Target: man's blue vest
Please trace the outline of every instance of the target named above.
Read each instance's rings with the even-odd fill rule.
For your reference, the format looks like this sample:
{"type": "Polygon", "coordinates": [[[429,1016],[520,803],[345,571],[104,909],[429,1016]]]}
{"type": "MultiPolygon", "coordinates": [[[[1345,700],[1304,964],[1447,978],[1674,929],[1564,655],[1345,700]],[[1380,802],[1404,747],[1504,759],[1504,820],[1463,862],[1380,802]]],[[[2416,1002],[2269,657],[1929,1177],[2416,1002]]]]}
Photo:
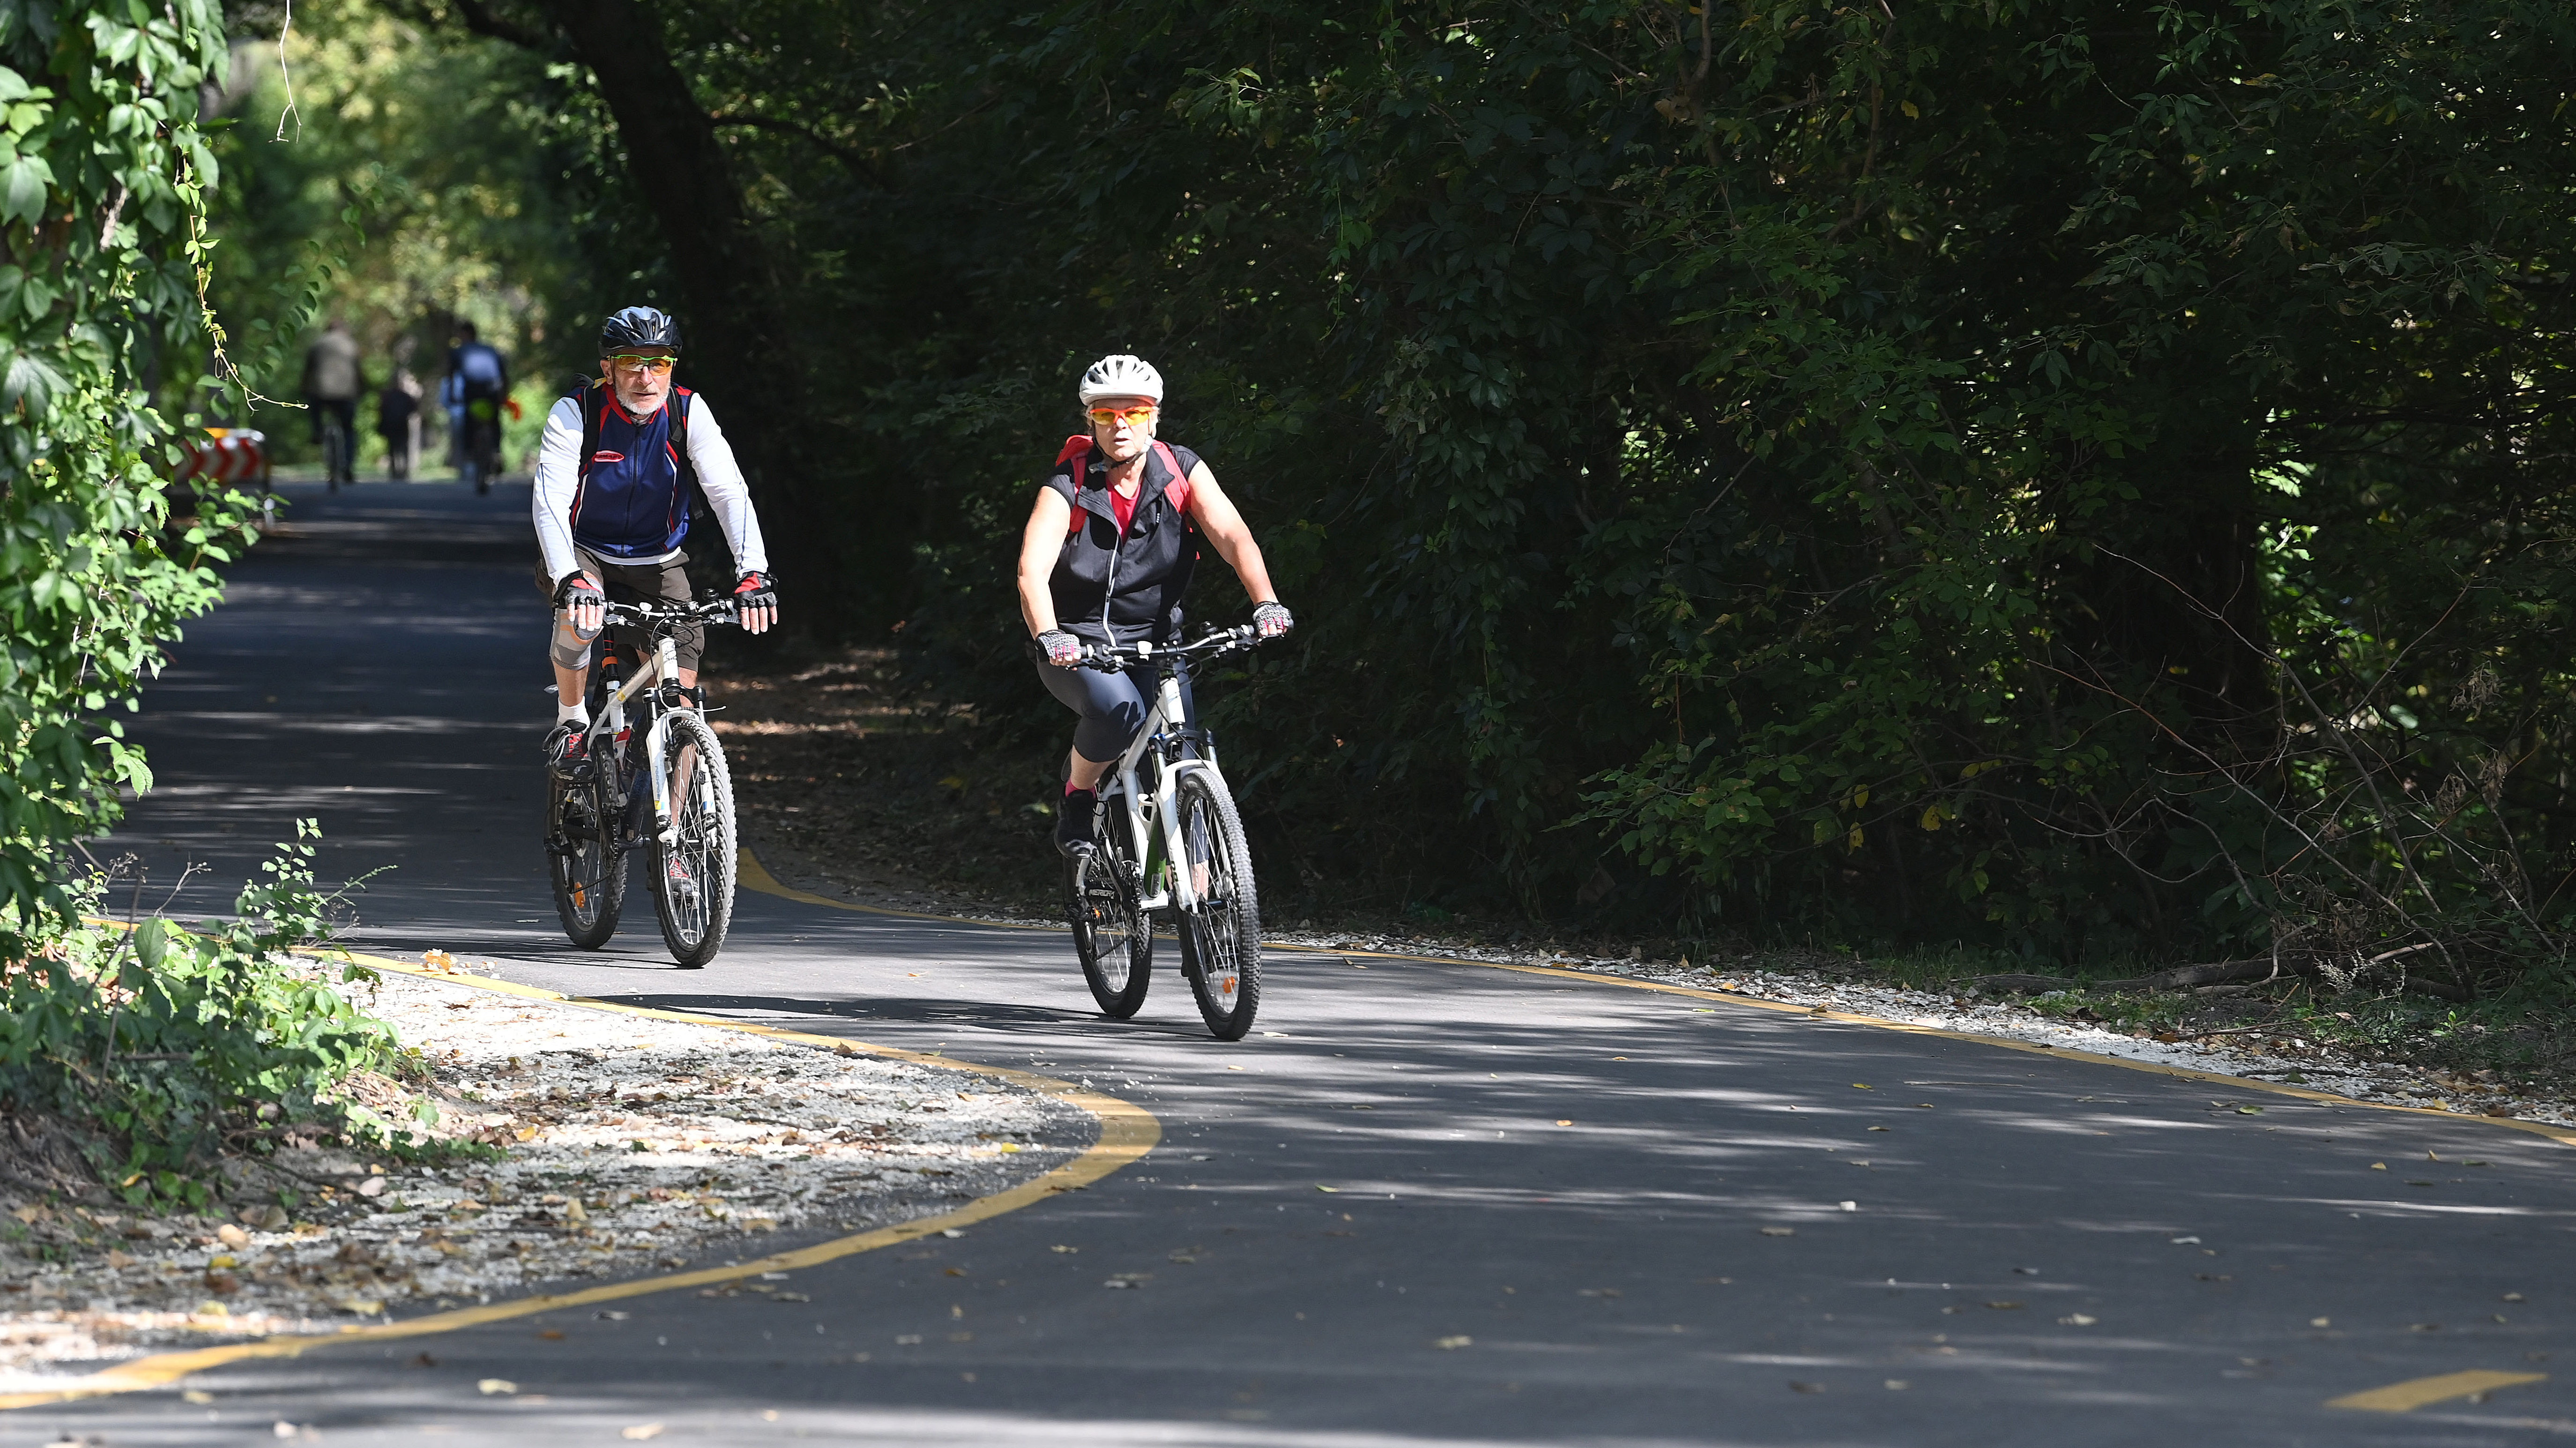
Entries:
{"type": "Polygon", "coordinates": [[[605,558],[652,558],[678,551],[689,529],[692,489],[683,483],[694,474],[683,458],[691,390],[675,387],[663,407],[639,421],[618,405],[604,384],[596,384],[577,400],[584,406],[586,454],[580,463],[570,522],[576,544],[605,558]]]}

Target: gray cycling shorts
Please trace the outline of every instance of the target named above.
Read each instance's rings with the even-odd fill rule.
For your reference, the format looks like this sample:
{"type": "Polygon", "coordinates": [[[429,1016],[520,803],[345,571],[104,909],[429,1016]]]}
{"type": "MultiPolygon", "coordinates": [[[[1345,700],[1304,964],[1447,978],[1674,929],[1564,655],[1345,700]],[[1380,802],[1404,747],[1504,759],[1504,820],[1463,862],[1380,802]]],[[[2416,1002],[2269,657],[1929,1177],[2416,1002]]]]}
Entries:
{"type": "MultiPolygon", "coordinates": [[[[576,556],[584,572],[601,585],[609,602],[636,602],[654,600],[677,603],[688,603],[692,597],[685,569],[688,560],[685,551],[661,562],[638,564],[605,558],[576,546],[576,556]]],[[[694,622],[677,629],[674,636],[680,667],[696,669],[703,652],[704,628],[694,622]]],[[[649,635],[627,625],[613,625],[608,632],[620,649],[640,658],[650,644],[649,635]]],[[[581,664],[563,664],[564,642],[574,637],[562,610],[557,610],[555,661],[567,668],[587,667],[588,642],[583,640],[581,664]]],[[[536,584],[551,605],[555,585],[541,556],[535,567],[536,584]]]]}
{"type": "MultiPolygon", "coordinates": [[[[1155,667],[1146,667],[1112,674],[1086,668],[1061,668],[1039,659],[1035,662],[1042,681],[1050,693],[1080,717],[1073,740],[1074,751],[1087,761],[1102,763],[1115,761],[1135,739],[1151,708],[1159,683],[1155,667]]],[[[1185,723],[1194,728],[1198,722],[1193,689],[1185,665],[1180,678],[1185,723]]]]}

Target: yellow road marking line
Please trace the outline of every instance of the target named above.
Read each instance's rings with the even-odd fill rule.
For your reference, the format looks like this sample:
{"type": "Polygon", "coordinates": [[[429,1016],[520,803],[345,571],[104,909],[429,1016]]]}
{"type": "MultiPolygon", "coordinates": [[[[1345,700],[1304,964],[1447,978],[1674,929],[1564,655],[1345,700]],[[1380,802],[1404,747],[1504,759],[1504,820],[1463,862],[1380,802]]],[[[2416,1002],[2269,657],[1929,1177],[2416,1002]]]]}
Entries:
{"type": "Polygon", "coordinates": [[[852,912],[942,923],[963,923],[1018,930],[1054,930],[1062,927],[921,912],[835,899],[789,886],[772,875],[748,846],[741,846],[737,853],[737,884],[743,888],[789,900],[852,912]]]}
{"type": "MultiPolygon", "coordinates": [[[[2044,1044],[1744,996],[1697,987],[1605,975],[1559,967],[1485,961],[1456,957],[1269,943],[1264,949],[1465,966],[1563,978],[1721,1002],[1740,1007],[1978,1044],[2336,1105],[2430,1116],[2527,1132],[2576,1147],[2576,1130],[2545,1123],[2364,1100],[2290,1085],[2044,1044]]],[[[836,909],[960,923],[1003,924],[959,917],[900,911],[835,900],[778,883],[747,848],[740,852],[739,883],[755,891],[836,909]]]]}
{"type": "Polygon", "coordinates": [[[2471,1370],[2406,1381],[2329,1400],[2328,1407],[2401,1414],[2429,1404],[2509,1386],[2545,1381],[2548,1374],[2471,1370]]]}
{"type": "Polygon", "coordinates": [[[990,1219],[1102,1179],[1147,1154],[1161,1140],[1160,1122],[1140,1106],[1063,1081],[1005,1067],[991,1066],[757,1024],[574,997],[512,982],[457,976],[377,956],[335,950],[331,955],[367,966],[497,993],[638,1017],[710,1026],[843,1053],[862,1054],[1001,1079],[1063,1100],[1092,1116],[1101,1124],[1097,1142],[1074,1159],[1017,1186],[969,1202],[955,1210],[722,1268],[709,1268],[467,1308],[371,1326],[347,1326],[332,1334],[282,1335],[254,1341],[150,1356],[103,1370],[60,1389],[0,1396],[0,1411],[161,1387],[193,1374],[240,1361],[295,1357],[310,1349],[336,1344],[393,1340],[436,1334],[558,1310],[744,1279],[765,1272],[810,1267],[990,1219]]]}

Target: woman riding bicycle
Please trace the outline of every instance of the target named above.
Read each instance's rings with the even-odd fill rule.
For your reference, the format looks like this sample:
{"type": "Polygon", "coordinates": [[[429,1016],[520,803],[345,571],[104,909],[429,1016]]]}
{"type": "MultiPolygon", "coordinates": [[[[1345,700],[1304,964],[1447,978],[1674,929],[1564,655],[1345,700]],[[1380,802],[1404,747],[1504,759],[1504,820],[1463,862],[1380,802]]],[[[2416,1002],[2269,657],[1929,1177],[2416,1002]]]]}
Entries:
{"type": "MultiPolygon", "coordinates": [[[[1148,669],[1114,674],[1076,667],[1084,644],[1168,643],[1179,639],[1183,603],[1203,537],[1234,570],[1255,604],[1254,623],[1262,638],[1276,638],[1293,629],[1293,615],[1277,601],[1259,545],[1204,463],[1193,451],[1155,438],[1165,386],[1157,370],[1133,355],[1105,356],[1083,375],[1078,394],[1089,418],[1090,433],[1068,438],[1033,505],[1017,564],[1020,602],[1046,689],[1081,717],[1073,737],[1055,839],[1068,856],[1094,850],[1095,788],[1141,728],[1156,686],[1148,669]]],[[[1184,704],[1196,715],[1183,678],[1184,704]]]]}

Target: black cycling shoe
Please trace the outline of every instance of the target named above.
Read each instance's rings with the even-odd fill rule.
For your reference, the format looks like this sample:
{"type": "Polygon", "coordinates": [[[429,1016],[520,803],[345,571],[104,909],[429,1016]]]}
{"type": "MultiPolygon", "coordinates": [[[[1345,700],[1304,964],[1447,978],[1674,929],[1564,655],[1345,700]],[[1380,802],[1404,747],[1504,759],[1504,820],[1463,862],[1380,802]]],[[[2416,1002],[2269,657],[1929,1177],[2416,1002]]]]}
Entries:
{"type": "Polygon", "coordinates": [[[1054,839],[1059,852],[1069,857],[1090,854],[1098,848],[1095,831],[1096,791],[1080,790],[1065,794],[1060,804],[1054,839]]]}
{"type": "Polygon", "coordinates": [[[558,723],[546,739],[544,747],[550,771],[567,783],[585,783],[591,778],[593,766],[587,747],[587,726],[577,726],[568,721],[558,723]]]}

